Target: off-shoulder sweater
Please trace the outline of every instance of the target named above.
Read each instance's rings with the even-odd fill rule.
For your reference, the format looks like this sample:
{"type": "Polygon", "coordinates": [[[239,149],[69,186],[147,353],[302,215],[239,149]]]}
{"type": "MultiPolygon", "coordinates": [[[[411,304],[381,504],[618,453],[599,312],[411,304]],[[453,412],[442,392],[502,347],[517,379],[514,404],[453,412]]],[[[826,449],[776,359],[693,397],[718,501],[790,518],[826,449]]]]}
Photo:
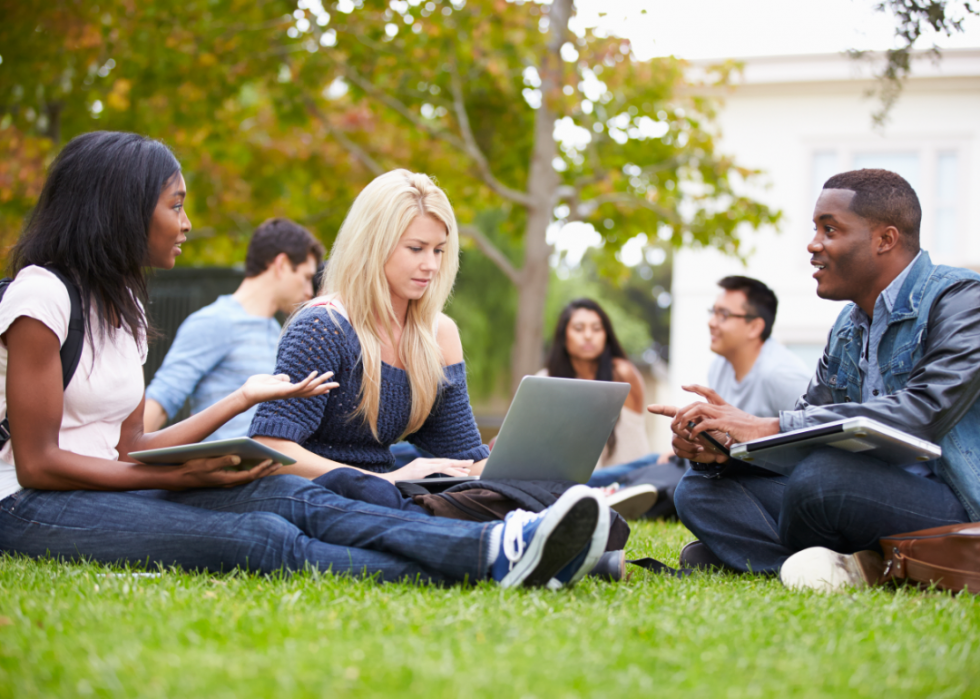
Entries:
{"type": "MultiPolygon", "coordinates": [[[[363,378],[360,343],[354,330],[346,318],[335,312],[331,315],[324,306],[311,306],[301,312],[289,326],[279,343],[275,374],[288,374],[293,382],[304,379],[313,371],[332,371],[340,386],[326,395],[311,398],[270,401],[260,405],[249,430],[249,434],[290,440],[321,456],[340,463],[376,472],[386,472],[393,468],[395,461],[388,448],[404,433],[410,416],[411,394],[408,374],[403,370],[382,362],[377,441],[362,418],[352,415],[358,404],[358,394],[363,378]]],[[[469,402],[464,362],[445,367],[445,378],[432,411],[421,428],[405,439],[438,457],[480,460],[487,458],[489,451],[482,443],[469,402]]]]}

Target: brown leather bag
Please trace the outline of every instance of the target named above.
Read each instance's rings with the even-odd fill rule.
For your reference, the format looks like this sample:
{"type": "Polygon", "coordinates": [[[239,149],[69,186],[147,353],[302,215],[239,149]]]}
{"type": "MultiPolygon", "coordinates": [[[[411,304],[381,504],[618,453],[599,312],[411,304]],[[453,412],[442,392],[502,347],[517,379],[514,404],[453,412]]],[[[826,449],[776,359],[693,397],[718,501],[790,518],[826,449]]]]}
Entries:
{"type": "Polygon", "coordinates": [[[980,593],[980,523],[964,523],[884,537],[880,541],[886,565],[882,581],[908,581],[924,585],[934,585],[939,588],[958,592],[965,589],[974,594],[980,593]]]}

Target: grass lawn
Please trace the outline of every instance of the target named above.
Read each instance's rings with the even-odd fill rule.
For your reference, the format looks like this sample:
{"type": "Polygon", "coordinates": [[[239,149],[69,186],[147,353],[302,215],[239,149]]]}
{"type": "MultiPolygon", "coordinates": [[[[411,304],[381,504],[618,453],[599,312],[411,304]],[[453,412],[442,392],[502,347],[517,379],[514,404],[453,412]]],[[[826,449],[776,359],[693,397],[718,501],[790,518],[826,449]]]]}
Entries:
{"type": "MultiPolygon", "coordinates": [[[[617,584],[586,582],[569,591],[502,591],[489,584],[443,589],[387,585],[308,574],[285,579],[164,572],[160,577],[133,577],[122,569],[93,565],[66,565],[0,556],[0,697],[70,696],[155,697],[419,697],[718,697],[794,696],[945,697],[980,696],[980,597],[876,588],[843,595],[792,593],[770,578],[703,575],[679,581],[635,568],[631,580],[617,584]]],[[[651,523],[635,526],[628,554],[673,561],[690,535],[678,524],[651,523]]]]}

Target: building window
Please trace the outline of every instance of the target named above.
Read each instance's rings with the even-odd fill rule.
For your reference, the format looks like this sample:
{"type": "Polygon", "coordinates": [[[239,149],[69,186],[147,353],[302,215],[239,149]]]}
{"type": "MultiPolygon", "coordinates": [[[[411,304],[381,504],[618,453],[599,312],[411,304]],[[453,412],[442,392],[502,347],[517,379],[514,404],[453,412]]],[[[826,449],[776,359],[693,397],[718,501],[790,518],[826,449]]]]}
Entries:
{"type": "Polygon", "coordinates": [[[934,238],[933,248],[937,254],[951,255],[958,252],[957,240],[958,236],[956,209],[957,193],[959,180],[958,176],[958,160],[956,152],[940,152],[937,157],[937,173],[936,184],[934,238]]]}

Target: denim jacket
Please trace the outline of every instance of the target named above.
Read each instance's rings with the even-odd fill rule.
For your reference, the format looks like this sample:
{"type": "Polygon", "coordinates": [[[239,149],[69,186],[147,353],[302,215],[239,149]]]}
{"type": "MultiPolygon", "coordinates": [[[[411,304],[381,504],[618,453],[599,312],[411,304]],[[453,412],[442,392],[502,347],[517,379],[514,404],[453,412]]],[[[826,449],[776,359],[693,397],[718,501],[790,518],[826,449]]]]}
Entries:
{"type": "Polygon", "coordinates": [[[857,416],[869,417],[941,446],[944,456],[927,464],[954,492],[974,521],[980,520],[980,386],[980,275],[965,269],[934,265],[924,251],[911,269],[895,300],[888,326],[880,342],[877,359],[886,393],[862,404],[862,376],[858,367],[864,343],[862,332],[851,320],[851,303],[840,314],[832,330],[815,376],[794,410],[780,413],[780,430],[785,431],[857,416]]]}

